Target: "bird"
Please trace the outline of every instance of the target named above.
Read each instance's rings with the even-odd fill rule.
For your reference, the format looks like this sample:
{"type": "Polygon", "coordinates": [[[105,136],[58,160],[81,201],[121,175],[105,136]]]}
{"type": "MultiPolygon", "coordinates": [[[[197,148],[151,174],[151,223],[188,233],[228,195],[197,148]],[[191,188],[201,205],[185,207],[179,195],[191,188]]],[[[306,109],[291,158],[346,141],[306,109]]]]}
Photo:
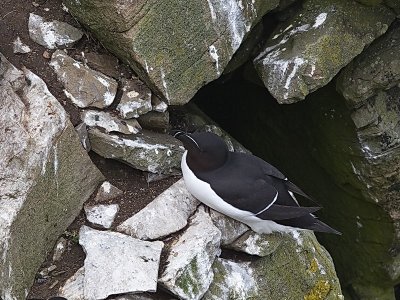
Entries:
{"type": "Polygon", "coordinates": [[[300,206],[294,194],[300,195],[306,198],[312,199],[285,176],[276,168],[262,159],[252,154],[237,152],[231,152],[222,138],[212,132],[196,132],[192,133],[176,130],[173,135],[182,142],[185,149],[181,162],[182,175],[187,189],[194,197],[207,206],[229,217],[237,220],[247,225],[255,232],[265,234],[276,232],[291,232],[295,230],[309,230],[328,233],[342,234],[319,220],[313,213],[317,211],[322,207],[304,207],[300,206]]]}

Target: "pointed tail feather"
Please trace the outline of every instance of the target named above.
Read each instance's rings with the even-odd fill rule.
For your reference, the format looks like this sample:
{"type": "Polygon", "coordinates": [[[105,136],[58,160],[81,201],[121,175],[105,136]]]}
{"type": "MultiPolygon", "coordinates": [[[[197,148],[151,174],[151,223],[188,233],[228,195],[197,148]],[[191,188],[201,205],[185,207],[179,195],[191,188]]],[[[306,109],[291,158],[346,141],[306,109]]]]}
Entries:
{"type": "Polygon", "coordinates": [[[315,219],[314,222],[315,223],[311,225],[310,228],[306,228],[317,232],[331,233],[339,235],[342,235],[342,233],[332,228],[326,224],[322,222],[317,219],[315,219]]]}
{"type": "Polygon", "coordinates": [[[284,180],[287,189],[292,192],[296,194],[300,195],[310,200],[314,203],[318,205],[318,206],[322,206],[312,198],[309,196],[304,192],[297,186],[293,183],[288,180],[286,180],[285,182],[284,180]]]}

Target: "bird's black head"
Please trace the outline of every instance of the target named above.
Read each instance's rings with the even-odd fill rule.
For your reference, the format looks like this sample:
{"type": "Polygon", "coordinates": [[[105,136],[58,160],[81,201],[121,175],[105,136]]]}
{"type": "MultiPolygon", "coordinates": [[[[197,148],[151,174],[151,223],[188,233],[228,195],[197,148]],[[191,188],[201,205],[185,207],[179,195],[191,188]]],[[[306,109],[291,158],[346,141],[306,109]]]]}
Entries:
{"type": "Polygon", "coordinates": [[[180,131],[173,134],[176,138],[182,141],[187,152],[187,165],[194,171],[204,172],[214,170],[222,166],[227,160],[229,151],[224,141],[218,136],[213,133],[206,132],[187,133],[180,131]]]}

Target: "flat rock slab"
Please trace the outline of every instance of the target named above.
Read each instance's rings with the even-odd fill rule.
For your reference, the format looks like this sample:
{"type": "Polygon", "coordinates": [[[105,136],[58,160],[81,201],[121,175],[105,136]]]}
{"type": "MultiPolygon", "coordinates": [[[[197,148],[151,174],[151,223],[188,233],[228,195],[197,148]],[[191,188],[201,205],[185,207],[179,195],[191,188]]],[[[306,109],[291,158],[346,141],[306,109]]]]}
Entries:
{"type": "Polygon", "coordinates": [[[159,132],[165,132],[170,128],[169,117],[169,112],[167,111],[163,112],[151,111],[141,116],[140,115],[138,119],[137,120],[142,127],[147,129],[152,130],[159,132]]]}
{"type": "Polygon", "coordinates": [[[52,55],[50,66],[52,66],[57,75],[58,80],[63,84],[65,96],[70,99],[72,103],[78,107],[83,108],[89,107],[104,108],[112,104],[115,98],[118,84],[115,80],[97,71],[93,70],[81,63],[68,56],[63,50],[56,50],[52,55]]]}
{"type": "Polygon", "coordinates": [[[86,256],[84,266],[85,270],[84,281],[84,296],[88,299],[104,299],[113,294],[132,293],[144,292],[146,291],[155,292],[157,287],[157,278],[161,251],[164,244],[158,241],[154,242],[148,242],[139,240],[120,233],[99,231],[86,226],[82,226],[79,235],[79,242],[84,249],[86,256]]]}
{"type": "Polygon", "coordinates": [[[181,179],[171,186],[156,198],[143,209],[133,216],[122,223],[117,228],[118,231],[125,233],[137,238],[145,240],[152,239],[159,239],[184,228],[187,225],[188,219],[196,210],[200,202],[191,195],[186,188],[183,179],[181,179]]]}
{"type": "Polygon", "coordinates": [[[121,99],[116,109],[118,110],[121,117],[125,119],[136,118],[152,110],[152,104],[151,102],[152,94],[149,88],[141,81],[137,78],[133,78],[125,82],[123,88],[122,87],[123,93],[121,99]]]}
{"type": "Polygon", "coordinates": [[[382,5],[372,7],[363,5],[354,1],[334,0],[309,0],[304,2],[303,7],[292,17],[278,27],[268,40],[264,48],[254,61],[255,66],[269,92],[282,104],[294,103],[303,99],[311,92],[325,85],[346,65],[376,38],[385,32],[395,17],[393,11],[382,5]]]}
{"type": "Polygon", "coordinates": [[[55,49],[61,46],[69,46],[81,39],[83,35],[82,31],[66,23],[55,20],[50,22],[46,22],[41,16],[31,13],[29,16],[28,26],[30,38],[37,43],[49,49],[55,49]]]}
{"type": "Polygon", "coordinates": [[[110,113],[101,111],[91,110],[85,110],[81,112],[81,119],[87,126],[92,127],[99,127],[103,129],[107,132],[117,132],[129,135],[130,134],[134,134],[138,133],[142,129],[140,125],[137,120],[133,119],[129,120],[122,120],[116,116],[115,116],[110,113]]]}
{"type": "Polygon", "coordinates": [[[214,262],[213,267],[213,271],[215,275],[214,280],[209,289],[202,299],[206,300],[211,299],[227,300],[234,299],[254,299],[258,294],[256,279],[253,276],[253,270],[250,266],[250,263],[240,263],[225,259],[217,258],[214,262]]]}
{"type": "Polygon", "coordinates": [[[262,257],[269,255],[275,252],[281,244],[282,240],[282,236],[280,233],[266,234],[259,234],[252,231],[248,231],[233,242],[227,246],[237,251],[244,252],[251,255],[256,255],[262,257]]]}
{"type": "Polygon", "coordinates": [[[69,0],[64,3],[76,18],[91,29],[105,46],[123,60],[128,62],[137,74],[159,95],[174,105],[187,103],[202,86],[219,77],[227,64],[253,26],[259,21],[265,13],[278,6],[279,0],[264,0],[244,1],[234,0],[224,1],[210,0],[206,1],[200,0],[192,1],[188,11],[186,3],[176,0],[165,2],[156,1],[138,2],[126,2],[122,4],[116,0],[100,4],[93,0],[69,0]]]}
{"type": "Polygon", "coordinates": [[[214,224],[221,232],[221,246],[225,246],[230,244],[236,240],[246,232],[250,230],[248,226],[236,220],[226,216],[214,210],[210,209],[210,215],[212,220],[214,224]]]}
{"type": "Polygon", "coordinates": [[[25,299],[27,290],[31,287],[37,271],[58,238],[65,230],[80,212],[83,202],[87,200],[100,182],[104,180],[103,176],[93,164],[85,151],[80,144],[78,137],[63,108],[54,96],[50,94],[44,81],[27,69],[20,71],[14,67],[0,53],[0,126],[0,131],[5,133],[0,142],[0,256],[0,299],[25,299]]]}
{"type": "Polygon", "coordinates": [[[69,278],[59,290],[58,295],[65,298],[69,300],[87,300],[84,296],[84,278],[85,272],[84,267],[81,267],[73,276],[69,278]]]}
{"type": "Polygon", "coordinates": [[[85,206],[84,208],[87,220],[91,223],[102,227],[107,229],[110,228],[119,210],[119,205],[117,204],[103,205],[99,204],[101,205],[89,206],[85,206]]]}
{"type": "Polygon", "coordinates": [[[106,134],[97,129],[89,129],[89,136],[92,148],[95,152],[104,157],[116,159],[125,163],[137,169],[154,173],[173,174],[179,173],[180,167],[180,163],[184,150],[180,143],[181,142],[169,135],[156,133],[144,130],[138,134],[124,137],[112,134],[106,134]]]}
{"type": "Polygon", "coordinates": [[[13,43],[13,52],[16,53],[25,54],[31,52],[31,51],[30,47],[22,42],[19,36],[17,36],[17,37],[13,43]]]}
{"type": "Polygon", "coordinates": [[[204,210],[202,205],[191,219],[189,227],[184,232],[173,244],[167,259],[167,265],[159,281],[165,287],[181,299],[194,300],[200,299],[208,289],[214,277],[212,270],[212,265],[215,259],[220,253],[220,242],[221,234],[219,230],[214,226],[210,217],[204,210]]]}

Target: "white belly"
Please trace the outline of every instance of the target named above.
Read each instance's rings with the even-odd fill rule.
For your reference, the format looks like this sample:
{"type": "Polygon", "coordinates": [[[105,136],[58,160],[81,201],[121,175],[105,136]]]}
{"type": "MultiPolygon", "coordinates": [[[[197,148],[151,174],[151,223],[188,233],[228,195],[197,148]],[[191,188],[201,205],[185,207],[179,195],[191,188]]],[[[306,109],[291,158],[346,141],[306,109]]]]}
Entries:
{"type": "Polygon", "coordinates": [[[186,162],[187,150],[182,156],[181,167],[185,184],[188,190],[193,196],[206,205],[215,210],[230,217],[246,224],[252,228],[255,231],[259,233],[270,233],[274,231],[291,231],[292,228],[275,223],[277,222],[266,220],[262,220],[257,217],[251,212],[238,209],[221,199],[211,188],[210,184],[197,178],[193,172],[189,168],[186,162]]]}

